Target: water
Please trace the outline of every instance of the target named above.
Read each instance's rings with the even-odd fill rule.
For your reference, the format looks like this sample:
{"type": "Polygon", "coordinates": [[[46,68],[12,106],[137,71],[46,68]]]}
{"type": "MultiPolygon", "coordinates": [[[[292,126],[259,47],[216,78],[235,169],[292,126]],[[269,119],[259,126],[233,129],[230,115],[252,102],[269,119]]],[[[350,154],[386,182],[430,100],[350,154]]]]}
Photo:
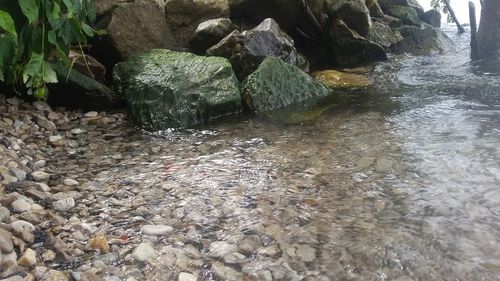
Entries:
{"type": "MultiPolygon", "coordinates": [[[[101,172],[97,180],[116,185],[132,194],[131,201],[142,207],[133,211],[151,221],[158,220],[172,225],[176,230],[173,236],[152,241],[165,256],[176,254],[177,263],[159,258],[155,266],[143,267],[137,263],[123,263],[122,270],[140,270],[147,280],[169,280],[154,274],[167,271],[173,279],[180,271],[193,272],[204,280],[216,279],[217,273],[214,264],[221,263],[253,280],[265,280],[271,276],[276,280],[500,280],[500,73],[498,64],[473,64],[468,61],[468,37],[454,35],[454,30],[448,30],[457,44],[455,53],[419,57],[394,57],[388,62],[377,65],[374,76],[379,86],[369,92],[355,92],[345,104],[330,107],[314,120],[293,124],[266,117],[224,122],[202,130],[164,132],[160,138],[143,138],[133,150],[132,157],[114,168],[101,172]],[[245,254],[241,261],[231,263],[210,253],[210,244],[217,240],[236,245],[249,236],[260,242],[255,251],[245,254]],[[160,146],[164,153],[145,158],[140,150],[160,146]],[[188,254],[193,247],[199,254],[188,254]],[[178,263],[183,256],[185,263],[178,263]]],[[[138,222],[131,218],[120,220],[120,211],[124,219],[130,210],[113,211],[111,203],[109,213],[116,218],[109,231],[138,231],[138,222]]]]}

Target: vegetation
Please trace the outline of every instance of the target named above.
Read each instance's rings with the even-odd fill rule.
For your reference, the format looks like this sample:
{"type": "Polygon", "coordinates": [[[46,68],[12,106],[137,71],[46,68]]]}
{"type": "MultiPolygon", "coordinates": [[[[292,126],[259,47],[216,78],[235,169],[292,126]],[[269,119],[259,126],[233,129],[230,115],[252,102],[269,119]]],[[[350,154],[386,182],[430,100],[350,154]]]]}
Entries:
{"type": "Polygon", "coordinates": [[[447,16],[448,23],[449,22],[453,22],[456,24],[458,31],[460,34],[465,32],[465,30],[461,24],[459,22],[450,4],[450,0],[431,0],[431,5],[434,9],[438,10],[442,10],[447,16]]]}
{"type": "Polygon", "coordinates": [[[93,36],[95,31],[89,25],[95,18],[95,12],[91,0],[1,0],[0,5],[0,81],[16,86],[23,85],[27,88],[29,93],[40,99],[45,99],[48,93],[46,83],[57,83],[57,76],[50,64],[62,62],[70,64],[68,57],[71,46],[79,46],[81,51],[82,45],[86,44],[88,38],[93,36]]]}

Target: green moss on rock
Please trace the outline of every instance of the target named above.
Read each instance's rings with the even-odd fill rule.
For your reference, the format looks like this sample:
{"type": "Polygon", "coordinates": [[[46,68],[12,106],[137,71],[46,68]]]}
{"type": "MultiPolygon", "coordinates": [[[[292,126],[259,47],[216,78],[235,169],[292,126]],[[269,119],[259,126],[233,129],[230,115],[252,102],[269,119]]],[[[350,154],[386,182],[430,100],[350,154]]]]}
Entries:
{"type": "Polygon", "coordinates": [[[114,70],[114,81],[117,92],[123,95],[128,105],[131,115],[143,129],[152,131],[175,127],[191,127],[225,115],[241,112],[241,99],[238,81],[228,60],[220,57],[203,57],[188,53],[163,50],[154,50],[135,56],[125,62],[118,64],[114,70]]]}
{"type": "Polygon", "coordinates": [[[257,113],[262,112],[266,112],[282,108],[292,104],[298,103],[312,99],[326,96],[330,94],[330,90],[293,65],[288,64],[279,59],[268,57],[259,65],[257,70],[246,78],[242,83],[242,93],[246,106],[252,111],[257,113]]]}

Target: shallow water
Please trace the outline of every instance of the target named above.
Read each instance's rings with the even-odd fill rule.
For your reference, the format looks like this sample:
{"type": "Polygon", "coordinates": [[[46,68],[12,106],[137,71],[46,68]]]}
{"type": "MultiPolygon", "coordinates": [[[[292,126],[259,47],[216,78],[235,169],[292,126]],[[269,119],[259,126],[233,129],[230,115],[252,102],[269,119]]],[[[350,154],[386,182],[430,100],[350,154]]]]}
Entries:
{"type": "MultiPolygon", "coordinates": [[[[369,92],[359,91],[351,95],[347,102],[327,108],[314,120],[289,125],[278,118],[266,117],[222,122],[202,130],[164,132],[155,137],[137,136],[125,160],[115,167],[102,171],[96,180],[116,186],[122,191],[112,196],[119,198],[129,197],[131,207],[116,208],[111,200],[99,216],[109,222],[109,233],[138,231],[141,221],[160,222],[173,226],[176,232],[167,238],[151,239],[161,254],[168,256],[191,247],[199,251],[200,256],[186,254],[185,264],[163,262],[160,258],[153,267],[128,261],[120,265],[123,271],[140,271],[147,280],[169,280],[182,271],[194,272],[203,280],[217,279],[213,264],[219,262],[255,280],[315,280],[500,280],[500,71],[495,74],[495,63],[487,69],[469,62],[466,36],[459,37],[451,33],[457,44],[455,53],[422,57],[393,57],[389,62],[376,65],[374,76],[379,86],[369,92]],[[260,245],[256,251],[244,254],[243,261],[229,263],[208,250],[215,240],[237,245],[249,236],[257,239],[260,245]],[[162,148],[162,153],[145,156],[154,147],[162,148]]],[[[150,239],[135,235],[136,242],[150,239]]]]}

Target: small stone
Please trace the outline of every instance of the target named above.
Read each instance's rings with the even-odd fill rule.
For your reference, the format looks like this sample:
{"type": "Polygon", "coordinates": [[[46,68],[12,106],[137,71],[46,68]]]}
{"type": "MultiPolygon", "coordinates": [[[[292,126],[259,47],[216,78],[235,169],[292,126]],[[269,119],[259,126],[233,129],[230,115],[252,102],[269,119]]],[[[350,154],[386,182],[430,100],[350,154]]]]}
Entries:
{"type": "Polygon", "coordinates": [[[18,199],[13,202],[12,202],[11,206],[16,212],[20,213],[25,212],[31,210],[31,205],[29,202],[22,198],[18,198],[18,199]]]}
{"type": "Polygon", "coordinates": [[[64,182],[64,185],[70,186],[74,186],[79,185],[79,182],[73,179],[67,178],[68,179],[64,179],[63,184],[64,182]]]}
{"type": "Polygon", "coordinates": [[[36,181],[45,181],[49,179],[50,175],[48,173],[41,171],[36,171],[31,173],[31,177],[36,181]]]}
{"type": "Polygon", "coordinates": [[[23,122],[19,120],[15,120],[12,126],[14,129],[15,130],[17,131],[20,127],[24,125],[24,122],[23,122]]]}
{"type": "Polygon", "coordinates": [[[55,252],[53,252],[53,251],[49,249],[50,250],[45,251],[42,255],[43,260],[47,262],[50,262],[55,260],[56,256],[55,252]]]}
{"type": "Polygon", "coordinates": [[[134,250],[132,254],[133,257],[137,260],[145,262],[146,261],[151,258],[155,257],[158,255],[156,251],[150,243],[146,242],[138,245],[134,250]]]}
{"type": "Polygon", "coordinates": [[[48,131],[52,132],[56,130],[56,126],[53,122],[42,116],[37,116],[36,121],[37,124],[41,127],[47,130],[48,131]]]}
{"type": "Polygon", "coordinates": [[[51,109],[49,105],[45,102],[41,101],[35,101],[33,104],[33,105],[37,110],[42,111],[51,111],[51,109]]]}
{"type": "Polygon", "coordinates": [[[225,241],[215,241],[210,244],[209,249],[209,256],[214,257],[221,257],[231,253],[236,252],[237,247],[233,244],[231,244],[225,241]]]}
{"type": "Polygon", "coordinates": [[[109,252],[110,248],[107,239],[104,235],[97,235],[88,242],[88,248],[93,250],[97,250],[102,253],[106,253],[109,252]]]}
{"type": "Polygon", "coordinates": [[[194,275],[190,273],[182,272],[181,272],[178,277],[178,281],[197,281],[197,277],[194,275]]]}
{"type": "Polygon", "coordinates": [[[94,118],[98,116],[98,112],[94,111],[90,111],[86,113],[85,112],[84,117],[89,118],[94,118]]]}
{"type": "Polygon", "coordinates": [[[87,131],[83,129],[79,128],[74,128],[76,129],[72,129],[71,132],[72,134],[77,135],[84,133],[88,132],[87,131]]]}
{"type": "Polygon", "coordinates": [[[242,241],[240,243],[238,246],[240,251],[247,254],[251,254],[257,250],[260,246],[260,241],[258,236],[251,236],[246,238],[242,241]]]}
{"type": "Polygon", "coordinates": [[[54,209],[58,211],[67,211],[74,207],[75,206],[75,202],[73,198],[71,197],[67,197],[69,198],[64,198],[53,202],[52,204],[54,209]]]}
{"type": "Polygon", "coordinates": [[[4,253],[9,253],[13,251],[14,247],[11,239],[12,235],[11,233],[6,230],[2,228],[0,228],[0,251],[4,253]]]}
{"type": "Polygon", "coordinates": [[[3,207],[0,207],[0,222],[7,223],[9,221],[10,217],[10,212],[7,208],[3,207]]]}
{"type": "Polygon", "coordinates": [[[243,280],[244,277],[242,273],[240,273],[229,267],[225,266],[221,263],[219,262],[215,262],[212,266],[212,268],[216,277],[220,280],[243,280]]]}
{"type": "Polygon", "coordinates": [[[167,235],[173,231],[173,229],[171,226],[165,225],[145,225],[141,228],[141,232],[148,235],[161,236],[167,235]]]}
{"type": "Polygon", "coordinates": [[[18,260],[19,261],[17,261],[19,265],[27,267],[30,267],[36,264],[37,261],[36,256],[36,252],[33,250],[29,248],[28,248],[18,260]]]}
{"type": "Polygon", "coordinates": [[[10,168],[10,171],[12,175],[16,177],[19,181],[23,181],[26,180],[27,173],[23,170],[18,168],[12,167],[14,168],[10,168]]]}
{"type": "Polygon", "coordinates": [[[46,165],[46,161],[44,160],[38,160],[32,165],[36,168],[41,168],[45,166],[46,165]]]}
{"type": "Polygon", "coordinates": [[[236,253],[231,253],[223,256],[223,259],[226,264],[237,264],[242,263],[246,261],[246,257],[242,254],[235,252],[236,253]]]}
{"type": "Polygon", "coordinates": [[[54,270],[50,270],[48,273],[47,277],[42,277],[44,278],[40,280],[47,281],[69,281],[69,276],[65,273],[60,271],[54,270]]]}
{"type": "Polygon", "coordinates": [[[311,247],[308,245],[298,244],[300,245],[296,245],[296,255],[300,258],[305,262],[311,262],[315,260],[316,256],[315,249],[311,247]]]}
{"type": "Polygon", "coordinates": [[[30,243],[34,241],[34,236],[32,232],[36,230],[35,229],[34,225],[28,222],[21,220],[17,220],[19,221],[12,222],[11,225],[15,235],[21,238],[25,241],[30,243]]]}
{"type": "Polygon", "coordinates": [[[63,140],[63,137],[60,135],[56,135],[54,136],[50,136],[49,138],[49,142],[53,144],[54,145],[61,145],[63,140]]]}

